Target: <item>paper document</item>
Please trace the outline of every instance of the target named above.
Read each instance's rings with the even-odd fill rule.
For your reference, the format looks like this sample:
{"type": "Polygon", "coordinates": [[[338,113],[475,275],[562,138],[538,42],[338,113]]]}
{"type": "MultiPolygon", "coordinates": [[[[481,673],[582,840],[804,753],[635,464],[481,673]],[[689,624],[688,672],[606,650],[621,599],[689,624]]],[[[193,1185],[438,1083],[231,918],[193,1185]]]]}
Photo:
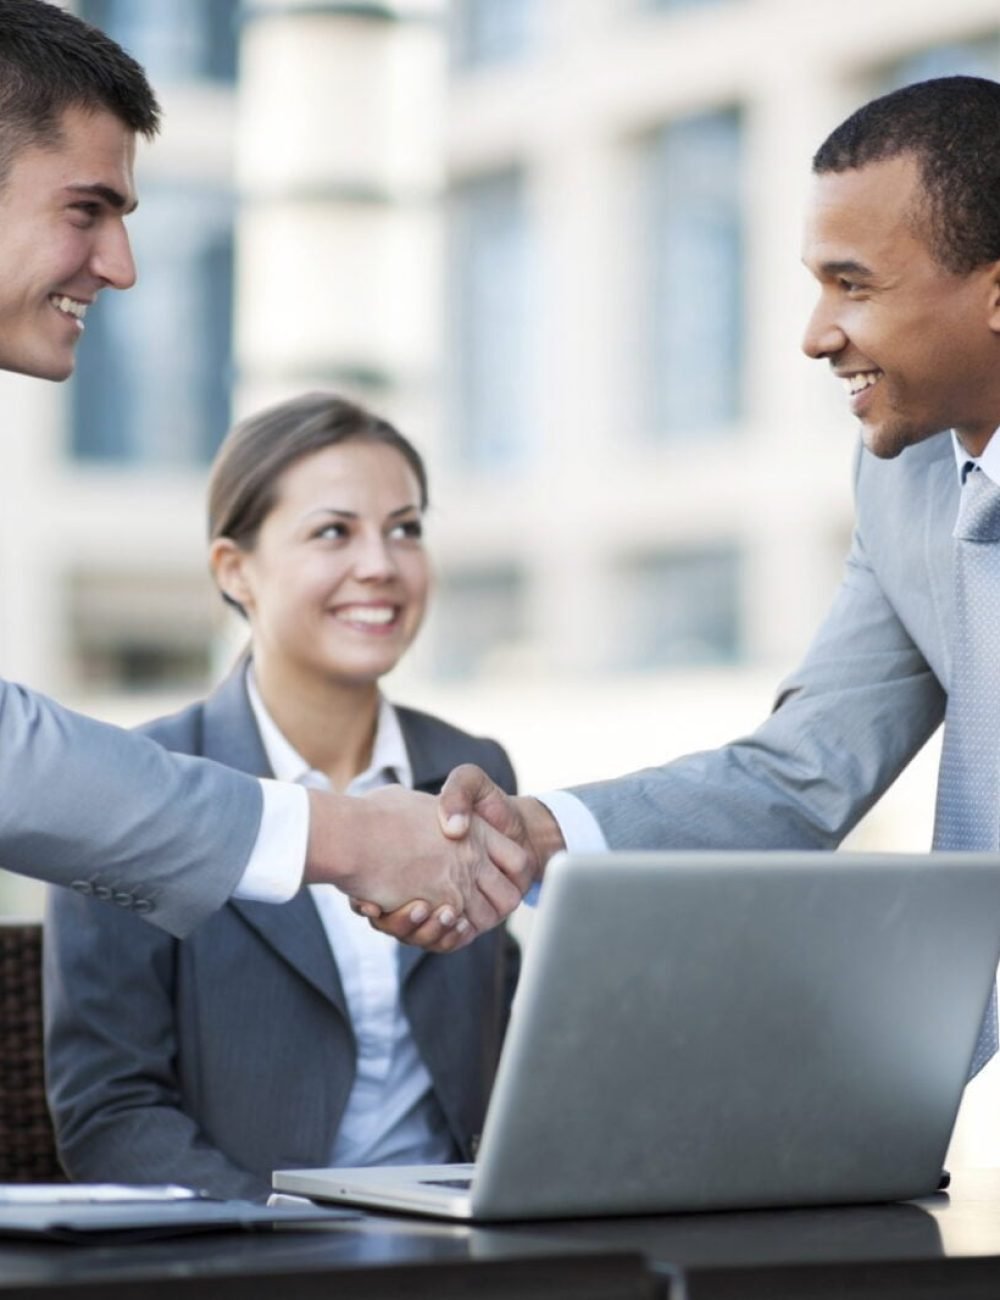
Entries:
{"type": "Polygon", "coordinates": [[[202,1199],[203,1194],[191,1188],[170,1184],[158,1185],[88,1184],[84,1183],[72,1184],[46,1183],[32,1184],[0,1183],[0,1206],[35,1205],[113,1204],[151,1202],[169,1202],[202,1199]]]}

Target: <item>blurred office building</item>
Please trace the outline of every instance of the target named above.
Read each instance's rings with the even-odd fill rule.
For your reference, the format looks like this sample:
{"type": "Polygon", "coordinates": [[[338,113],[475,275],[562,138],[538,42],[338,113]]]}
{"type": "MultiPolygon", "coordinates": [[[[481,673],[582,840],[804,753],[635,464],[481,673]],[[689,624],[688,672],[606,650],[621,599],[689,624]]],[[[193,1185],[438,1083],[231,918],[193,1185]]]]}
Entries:
{"type": "MultiPolygon", "coordinates": [[[[131,220],[141,279],[129,294],[107,294],[89,315],[75,379],[61,387],[4,375],[0,528],[0,662],[4,672],[105,717],[134,722],[194,698],[223,670],[241,641],[206,579],[203,509],[206,464],[232,416],[309,386],[341,388],[394,417],[429,454],[432,496],[428,535],[438,569],[436,604],[422,639],[389,692],[505,740],[527,788],[601,776],[723,740],[763,715],[779,675],[796,662],[835,588],[849,535],[853,427],[840,386],[797,350],[813,291],[799,263],[800,216],[812,149],[850,109],[884,88],[948,71],[1000,74],[1000,20],[994,0],[840,0],[412,0],[401,4],[230,0],[74,0],[73,8],[118,39],[146,65],[166,109],[163,139],[139,152],[140,209],[131,220]]],[[[865,843],[926,847],[933,763],[928,759],[861,831],[865,843]]]]}

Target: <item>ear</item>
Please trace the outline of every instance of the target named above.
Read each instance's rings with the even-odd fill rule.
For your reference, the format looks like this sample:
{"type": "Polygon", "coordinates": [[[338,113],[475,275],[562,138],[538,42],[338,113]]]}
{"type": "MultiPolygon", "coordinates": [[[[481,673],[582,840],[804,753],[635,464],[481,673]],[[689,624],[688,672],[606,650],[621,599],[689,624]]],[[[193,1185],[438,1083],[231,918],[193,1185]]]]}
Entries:
{"type": "Polygon", "coordinates": [[[987,267],[988,281],[988,326],[995,334],[1000,335],[1000,260],[987,267]]]}
{"type": "Polygon", "coordinates": [[[247,563],[249,556],[237,543],[226,537],[214,539],[209,550],[209,565],[217,586],[224,595],[247,611],[252,605],[252,588],[247,575],[247,563]]]}

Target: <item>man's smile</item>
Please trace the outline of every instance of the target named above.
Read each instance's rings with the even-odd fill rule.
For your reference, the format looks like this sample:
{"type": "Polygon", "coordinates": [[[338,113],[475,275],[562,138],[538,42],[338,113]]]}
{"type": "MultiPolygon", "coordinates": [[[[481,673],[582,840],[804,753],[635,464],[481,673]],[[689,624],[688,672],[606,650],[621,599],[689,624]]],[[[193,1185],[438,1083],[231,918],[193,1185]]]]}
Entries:
{"type": "Polygon", "coordinates": [[[882,372],[878,370],[856,372],[841,376],[847,385],[850,396],[854,396],[877,383],[882,378],[882,372]]]}
{"type": "Polygon", "coordinates": [[[49,296],[49,301],[63,314],[72,318],[83,328],[83,322],[89,303],[72,298],[67,295],[59,295],[53,294],[49,296]]]}

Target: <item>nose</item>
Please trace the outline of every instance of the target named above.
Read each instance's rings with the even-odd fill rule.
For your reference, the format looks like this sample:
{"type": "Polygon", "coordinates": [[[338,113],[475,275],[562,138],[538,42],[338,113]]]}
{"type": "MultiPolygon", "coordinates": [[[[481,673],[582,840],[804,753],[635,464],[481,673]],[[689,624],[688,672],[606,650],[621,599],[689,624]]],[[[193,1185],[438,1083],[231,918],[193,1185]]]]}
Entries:
{"type": "Polygon", "coordinates": [[[807,324],[801,345],[806,355],[813,359],[821,359],[834,356],[843,351],[847,344],[847,337],[842,327],[838,324],[825,296],[821,296],[807,324]]]}
{"type": "Polygon", "coordinates": [[[136,283],[136,268],[127,231],[121,220],[109,223],[102,231],[100,238],[95,245],[91,261],[91,271],[108,286],[119,289],[128,289],[136,283]]]}
{"type": "Polygon", "coordinates": [[[372,531],[358,538],[354,561],[354,571],[358,580],[372,582],[385,581],[395,576],[396,572],[395,559],[386,538],[379,532],[372,531]]]}

